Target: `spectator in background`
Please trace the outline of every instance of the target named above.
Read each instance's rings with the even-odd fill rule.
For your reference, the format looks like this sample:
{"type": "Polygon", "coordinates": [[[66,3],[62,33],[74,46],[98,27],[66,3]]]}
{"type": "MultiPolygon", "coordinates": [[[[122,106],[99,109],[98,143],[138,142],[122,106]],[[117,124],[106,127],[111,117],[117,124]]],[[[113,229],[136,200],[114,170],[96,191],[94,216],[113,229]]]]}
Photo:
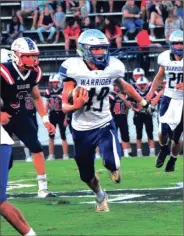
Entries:
{"type": "Polygon", "coordinates": [[[114,120],[117,130],[120,129],[121,141],[122,139],[121,143],[125,158],[126,157],[128,157],[133,154],[131,154],[131,150],[130,141],[128,124],[127,117],[129,108],[131,108],[131,104],[130,101],[127,101],[126,96],[127,95],[122,94],[117,86],[114,86],[114,91],[109,95],[110,101],[111,112],[114,119],[114,120]]]}
{"type": "Polygon", "coordinates": [[[48,6],[46,6],[40,16],[38,26],[40,27],[37,30],[41,43],[45,43],[44,37],[43,36],[43,32],[49,32],[49,35],[47,39],[47,42],[51,42],[53,38],[54,34],[56,30],[54,26],[54,20],[52,12],[50,11],[48,6]]]}
{"type": "Polygon", "coordinates": [[[121,28],[118,24],[114,19],[114,17],[108,16],[105,19],[105,34],[111,44],[112,41],[115,41],[117,48],[121,48],[122,46],[122,32],[121,28]]]}
{"type": "Polygon", "coordinates": [[[177,9],[175,6],[171,11],[170,9],[169,15],[165,22],[165,36],[167,44],[169,42],[169,38],[172,33],[177,30],[183,29],[183,19],[177,15],[177,9]]]}
{"type": "Polygon", "coordinates": [[[61,31],[62,33],[65,27],[66,16],[61,5],[57,5],[57,11],[54,15],[54,23],[56,28],[56,32],[55,41],[54,43],[58,43],[59,41],[59,36],[61,31]]]}
{"type": "Polygon", "coordinates": [[[75,11],[74,12],[73,16],[76,17],[83,18],[87,17],[90,12],[90,5],[89,1],[85,0],[80,0],[79,3],[79,7],[73,7],[70,9],[75,11]]]}
{"type": "Polygon", "coordinates": [[[94,0],[90,0],[92,1],[93,11],[94,13],[98,12],[96,13],[104,12],[102,13],[109,12],[113,12],[113,8],[114,0],[100,0],[102,1],[94,0]]]}
{"type": "Polygon", "coordinates": [[[70,9],[70,5],[73,5],[71,6],[75,7],[75,5],[74,1],[70,0],[65,0],[66,8],[66,14],[68,14],[72,13],[70,9]]]}
{"type": "Polygon", "coordinates": [[[128,41],[128,34],[132,34],[136,32],[136,28],[141,29],[144,22],[144,21],[140,19],[141,17],[139,8],[135,5],[135,1],[133,0],[127,0],[125,5],[123,6],[122,11],[123,16],[122,21],[123,27],[124,25],[127,29],[127,31],[124,37],[124,41],[128,41]]]}
{"type": "Polygon", "coordinates": [[[71,40],[74,40],[76,44],[76,49],[77,47],[77,40],[80,34],[81,30],[80,23],[79,24],[79,19],[75,18],[72,18],[69,23],[67,27],[64,30],[65,43],[65,47],[66,55],[69,55],[70,44],[71,40]]]}
{"type": "Polygon", "coordinates": [[[44,10],[46,6],[47,6],[53,15],[54,11],[51,4],[55,1],[51,0],[49,1],[47,0],[39,0],[41,1],[38,0],[37,3],[38,3],[39,11],[40,14],[43,13],[44,10]]]}
{"type": "Polygon", "coordinates": [[[150,15],[150,11],[149,10],[152,5],[151,0],[142,0],[141,3],[141,10],[142,20],[146,22],[149,22],[150,15]]]}
{"type": "Polygon", "coordinates": [[[81,25],[82,31],[84,31],[88,29],[92,29],[95,28],[92,22],[91,23],[91,18],[89,17],[84,18],[82,20],[82,24],[81,25]]]}
{"type": "Polygon", "coordinates": [[[143,29],[138,33],[136,37],[136,41],[139,47],[138,49],[139,53],[137,53],[137,58],[138,62],[137,64],[144,69],[146,76],[150,75],[149,74],[150,62],[149,52],[151,47],[154,48],[160,48],[162,45],[158,43],[152,43],[149,36],[148,31],[148,23],[144,23],[143,25],[143,29]]]}
{"type": "Polygon", "coordinates": [[[184,13],[183,5],[183,1],[179,0],[177,0],[175,1],[175,5],[177,8],[177,15],[183,19],[184,13]]]}
{"type": "Polygon", "coordinates": [[[37,1],[21,1],[21,10],[17,11],[16,14],[19,20],[21,25],[24,25],[24,23],[23,19],[26,18],[31,15],[33,16],[33,21],[32,25],[31,30],[35,30],[37,25],[38,14],[38,10],[37,9],[38,5],[37,1]]]}
{"type": "Polygon", "coordinates": [[[150,15],[149,27],[151,35],[150,36],[151,41],[155,40],[156,39],[155,35],[154,30],[156,27],[157,26],[164,26],[163,13],[163,5],[162,5],[160,0],[155,0],[157,1],[153,1],[153,5],[151,6],[150,11],[151,12],[150,15]]]}
{"type": "Polygon", "coordinates": [[[12,18],[12,19],[8,28],[9,28],[8,33],[8,37],[6,41],[7,44],[12,44],[14,40],[18,38],[23,36],[23,24],[22,26],[17,16],[15,14],[12,18]]]}
{"type": "Polygon", "coordinates": [[[103,16],[102,15],[98,15],[96,16],[95,17],[95,29],[97,29],[104,33],[105,33],[105,21],[103,16]]]}

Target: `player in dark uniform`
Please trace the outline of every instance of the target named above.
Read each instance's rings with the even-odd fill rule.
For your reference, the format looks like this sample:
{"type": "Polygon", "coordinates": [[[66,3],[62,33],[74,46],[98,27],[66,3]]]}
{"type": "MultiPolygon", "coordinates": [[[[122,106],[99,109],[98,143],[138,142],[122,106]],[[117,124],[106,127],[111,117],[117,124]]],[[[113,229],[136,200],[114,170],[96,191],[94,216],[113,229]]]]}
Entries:
{"type": "Polygon", "coordinates": [[[122,142],[122,146],[125,158],[126,157],[128,157],[132,155],[131,150],[129,134],[129,131],[127,119],[128,111],[131,106],[131,103],[126,99],[125,95],[122,94],[117,86],[114,86],[114,92],[111,93],[109,97],[110,98],[111,110],[112,115],[114,119],[117,130],[120,129],[121,138],[122,142]]]}
{"type": "MultiPolygon", "coordinates": [[[[143,125],[145,125],[146,131],[148,137],[148,141],[150,149],[150,156],[154,156],[155,154],[155,143],[153,139],[153,124],[152,115],[149,114],[144,112],[141,112],[142,107],[138,104],[136,103],[132,103],[134,104],[133,109],[135,111],[134,118],[134,125],[136,126],[137,140],[137,156],[142,156],[142,137],[143,125]]],[[[141,78],[139,78],[136,82],[136,91],[144,98],[146,98],[146,96],[149,91],[151,85],[147,79],[148,78],[143,77],[141,78]]]]}
{"type": "Polygon", "coordinates": [[[7,117],[11,116],[10,122],[6,125],[4,127],[10,136],[14,133],[29,149],[33,154],[34,161],[34,165],[36,169],[38,177],[38,184],[39,188],[38,193],[38,197],[43,198],[54,195],[47,191],[47,186],[45,165],[45,161],[40,142],[38,140],[37,134],[37,130],[32,119],[28,115],[25,106],[25,100],[27,95],[31,94],[36,108],[43,120],[43,122],[49,133],[54,134],[55,132],[55,127],[50,123],[37,85],[42,77],[41,69],[39,67],[39,58],[38,60],[39,51],[35,43],[29,38],[19,38],[14,41],[11,47],[12,55],[12,62],[5,63],[1,64],[0,72],[1,76],[1,96],[4,103],[3,110],[2,108],[3,115],[7,117]]]}
{"type": "MultiPolygon", "coordinates": [[[[66,139],[66,124],[67,126],[66,119],[66,115],[63,113],[62,108],[61,94],[63,89],[60,85],[59,87],[60,75],[58,74],[54,74],[49,77],[49,87],[45,92],[45,96],[47,99],[47,103],[46,108],[48,112],[49,109],[49,119],[52,124],[56,127],[57,124],[59,126],[60,134],[62,140],[63,154],[63,159],[66,160],[69,158],[68,153],[68,145],[66,139]]],[[[50,136],[49,143],[49,155],[47,160],[55,160],[54,151],[54,139],[55,135],[50,133],[49,138],[50,136]]]]}
{"type": "MultiPolygon", "coordinates": [[[[26,99],[20,101],[22,102],[22,101],[24,102],[26,110],[27,113],[30,118],[32,119],[35,126],[38,132],[38,125],[36,115],[36,109],[34,105],[33,98],[32,100],[31,94],[28,94],[25,98],[26,99]]],[[[22,142],[21,140],[21,145],[25,146],[24,147],[25,158],[26,162],[32,162],[32,155],[30,151],[22,142]]]]}

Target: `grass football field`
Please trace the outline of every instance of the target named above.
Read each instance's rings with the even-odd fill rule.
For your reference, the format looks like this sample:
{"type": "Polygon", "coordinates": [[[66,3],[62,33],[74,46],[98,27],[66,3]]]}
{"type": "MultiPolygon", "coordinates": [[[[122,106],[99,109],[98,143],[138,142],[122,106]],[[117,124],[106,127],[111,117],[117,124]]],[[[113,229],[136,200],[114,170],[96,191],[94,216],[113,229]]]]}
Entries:
{"type": "MultiPolygon", "coordinates": [[[[103,166],[101,160],[96,160],[96,169],[97,173],[100,178],[102,186],[108,193],[110,205],[110,212],[96,213],[95,208],[94,197],[87,187],[79,178],[77,167],[73,159],[65,161],[59,160],[46,163],[47,167],[49,190],[57,192],[59,197],[50,199],[40,199],[36,198],[37,188],[36,174],[32,163],[19,162],[15,162],[13,168],[10,172],[8,190],[9,200],[22,211],[32,227],[36,232],[38,236],[65,236],[91,235],[98,236],[106,235],[121,236],[154,236],[183,236],[183,189],[176,187],[177,183],[183,181],[183,159],[181,156],[176,163],[176,168],[175,172],[169,173],[164,173],[164,167],[160,169],[155,168],[155,158],[145,158],[122,158],[122,182],[119,184],[114,184],[109,177],[109,174],[103,166]]],[[[15,236],[19,235],[1,216],[1,236],[15,236]]]]}

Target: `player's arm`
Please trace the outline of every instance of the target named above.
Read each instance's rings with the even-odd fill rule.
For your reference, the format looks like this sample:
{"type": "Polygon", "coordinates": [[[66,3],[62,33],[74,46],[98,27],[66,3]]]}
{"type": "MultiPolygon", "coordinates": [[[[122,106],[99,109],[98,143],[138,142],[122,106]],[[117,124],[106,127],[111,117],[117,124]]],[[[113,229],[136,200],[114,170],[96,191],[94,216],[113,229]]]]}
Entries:
{"type": "Polygon", "coordinates": [[[155,91],[156,96],[152,99],[151,104],[154,106],[156,106],[160,100],[160,99],[164,92],[164,89],[160,90],[162,91],[156,92],[155,91]]]}
{"type": "Polygon", "coordinates": [[[164,74],[165,69],[164,68],[163,66],[160,66],[159,70],[153,81],[150,89],[149,92],[146,97],[148,101],[151,101],[152,97],[153,97],[154,93],[156,90],[161,84],[163,80],[164,74]]]}
{"type": "Polygon", "coordinates": [[[119,78],[115,80],[115,83],[119,88],[121,92],[125,93],[130,97],[131,97],[136,101],[142,105],[143,107],[147,105],[147,101],[140,96],[131,84],[127,83],[126,81],[121,78],[119,78]]]}
{"type": "Polygon", "coordinates": [[[123,94],[118,92],[117,95],[124,101],[125,105],[129,108],[133,107],[132,106],[131,102],[127,100],[126,96],[123,94]]]}
{"type": "Polygon", "coordinates": [[[88,94],[86,90],[82,88],[80,88],[79,92],[74,92],[75,84],[75,82],[73,81],[67,81],[63,83],[62,101],[62,109],[64,113],[65,113],[76,110],[80,109],[84,104],[85,103],[87,102],[88,98],[88,94]],[[70,104],[69,101],[69,97],[72,96],[73,100],[73,104],[70,104]]]}
{"type": "Polygon", "coordinates": [[[46,110],[44,105],[43,100],[41,96],[40,92],[37,85],[33,87],[31,95],[32,95],[32,98],[36,109],[41,117],[46,128],[48,129],[49,133],[54,134],[55,134],[55,127],[49,122],[49,118],[48,118],[46,110]]]}

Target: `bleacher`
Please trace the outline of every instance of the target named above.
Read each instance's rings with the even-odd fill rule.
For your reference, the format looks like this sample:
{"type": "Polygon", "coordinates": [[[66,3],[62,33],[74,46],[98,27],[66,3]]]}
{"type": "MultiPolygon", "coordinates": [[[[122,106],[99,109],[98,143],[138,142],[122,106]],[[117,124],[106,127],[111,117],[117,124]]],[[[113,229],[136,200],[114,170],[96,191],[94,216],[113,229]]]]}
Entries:
{"type": "MultiPolygon", "coordinates": [[[[55,44],[54,43],[48,44],[40,44],[38,39],[38,35],[36,30],[32,31],[27,29],[29,29],[31,25],[32,18],[31,16],[26,19],[26,28],[27,28],[23,33],[23,35],[32,38],[37,44],[41,52],[40,59],[40,65],[43,71],[44,78],[41,85],[43,88],[47,84],[48,76],[53,73],[57,72],[61,63],[66,59],[64,48],[65,43],[64,42],[64,38],[60,38],[62,42],[55,44]]],[[[135,39],[133,39],[122,43],[123,46],[121,50],[117,50],[113,44],[111,50],[112,55],[119,57],[124,63],[126,67],[127,77],[137,65],[137,61],[136,56],[137,52],[136,43],[135,39]],[[132,51],[133,46],[134,50],[132,51]]],[[[7,25],[9,24],[13,14],[20,9],[20,1],[2,1],[1,4],[1,26],[2,34],[5,38],[7,35],[7,25]]],[[[126,1],[114,1],[114,13],[100,13],[102,15],[112,15],[121,23],[122,18],[122,14],[121,10],[125,2],[126,1]]],[[[155,65],[156,65],[155,61],[158,54],[158,48],[157,51],[150,54],[149,57],[151,57],[150,76],[152,77],[155,70],[155,65]]],[[[165,44],[165,40],[163,37],[163,28],[158,27],[157,29],[161,38],[155,40],[152,42],[158,42],[163,45],[165,44]]],[[[71,45],[72,49],[69,56],[76,56],[75,45],[71,45]]],[[[92,13],[88,15],[94,19],[95,15],[100,14],[98,13],[92,13]]],[[[2,47],[9,49],[11,45],[2,45],[2,47]]],[[[125,27],[121,27],[124,36],[126,31],[125,27]]],[[[66,14],[67,19],[73,16],[70,14],[66,14]]]]}

